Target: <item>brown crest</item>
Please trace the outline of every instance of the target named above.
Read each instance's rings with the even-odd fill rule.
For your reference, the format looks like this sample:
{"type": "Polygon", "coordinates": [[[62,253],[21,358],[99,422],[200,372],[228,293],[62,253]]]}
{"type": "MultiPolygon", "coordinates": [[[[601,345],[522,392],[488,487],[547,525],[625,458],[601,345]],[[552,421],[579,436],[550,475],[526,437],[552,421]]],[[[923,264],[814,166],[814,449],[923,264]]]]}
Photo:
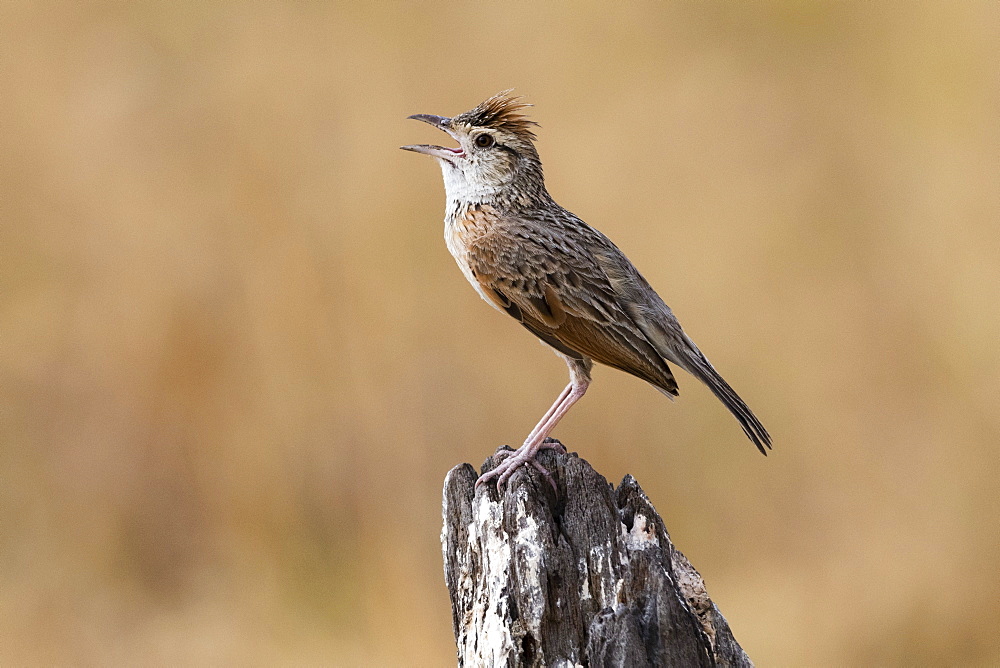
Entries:
{"type": "Polygon", "coordinates": [[[475,127],[481,127],[502,130],[534,140],[535,136],[531,128],[538,125],[520,112],[531,105],[520,101],[520,97],[511,95],[512,89],[501,92],[486,100],[473,109],[456,116],[454,122],[466,123],[475,127]]]}

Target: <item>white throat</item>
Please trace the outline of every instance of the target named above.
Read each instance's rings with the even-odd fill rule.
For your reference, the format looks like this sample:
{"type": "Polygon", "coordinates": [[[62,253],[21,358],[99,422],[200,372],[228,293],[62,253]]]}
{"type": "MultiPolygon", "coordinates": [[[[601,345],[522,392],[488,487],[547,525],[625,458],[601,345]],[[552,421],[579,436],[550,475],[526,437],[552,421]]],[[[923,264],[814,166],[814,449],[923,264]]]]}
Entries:
{"type": "Polygon", "coordinates": [[[482,202],[492,198],[500,189],[495,186],[490,186],[475,178],[469,178],[470,174],[460,165],[456,166],[445,160],[439,159],[446,193],[446,197],[449,203],[456,202],[461,203],[482,202]]]}

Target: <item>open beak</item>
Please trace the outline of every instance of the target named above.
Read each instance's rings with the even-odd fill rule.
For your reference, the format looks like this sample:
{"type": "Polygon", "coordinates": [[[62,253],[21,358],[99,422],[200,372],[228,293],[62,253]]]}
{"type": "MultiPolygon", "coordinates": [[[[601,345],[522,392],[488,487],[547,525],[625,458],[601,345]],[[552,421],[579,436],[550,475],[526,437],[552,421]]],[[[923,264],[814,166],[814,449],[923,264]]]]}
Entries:
{"type": "MultiPolygon", "coordinates": [[[[451,148],[433,145],[420,144],[422,145],[409,145],[400,147],[401,149],[421,153],[446,160],[450,160],[455,158],[464,157],[464,152],[461,147],[451,148]]],[[[407,118],[423,121],[445,132],[454,137],[451,127],[451,119],[444,117],[426,114],[415,114],[407,118]]]]}

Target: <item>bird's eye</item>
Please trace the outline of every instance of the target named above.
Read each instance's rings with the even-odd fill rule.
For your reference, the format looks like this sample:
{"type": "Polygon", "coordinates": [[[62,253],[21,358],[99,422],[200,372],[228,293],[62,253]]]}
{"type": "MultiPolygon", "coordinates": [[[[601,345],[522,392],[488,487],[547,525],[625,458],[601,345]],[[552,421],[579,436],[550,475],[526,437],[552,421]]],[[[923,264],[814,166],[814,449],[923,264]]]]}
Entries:
{"type": "Polygon", "coordinates": [[[494,144],[494,140],[492,136],[488,134],[480,134],[474,140],[476,145],[481,148],[489,148],[494,144]]]}

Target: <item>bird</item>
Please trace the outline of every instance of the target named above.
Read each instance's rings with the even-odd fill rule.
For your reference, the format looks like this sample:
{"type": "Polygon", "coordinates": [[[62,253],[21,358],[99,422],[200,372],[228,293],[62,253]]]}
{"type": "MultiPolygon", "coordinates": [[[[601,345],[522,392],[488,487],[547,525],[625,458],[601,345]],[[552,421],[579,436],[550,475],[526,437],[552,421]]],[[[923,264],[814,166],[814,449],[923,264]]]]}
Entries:
{"type": "Polygon", "coordinates": [[[489,98],[472,109],[452,117],[418,114],[407,117],[433,125],[456,141],[457,147],[422,144],[399,147],[435,158],[441,167],[446,194],[445,243],[470,284],[486,302],[515,319],[566,362],[571,380],[517,450],[498,452],[496,467],[477,478],[476,488],[494,480],[501,491],[520,468],[529,465],[540,471],[554,485],[551,475],[535,458],[542,449],[566,450],[550,434],[567,412],[587,393],[594,361],[641,378],[672,400],[679,392],[670,364],[675,364],[703,382],[736,418],[746,435],[765,456],[772,440],[764,426],[684,331],[674,314],[621,250],[609,238],[554,201],[546,189],[540,158],[535,146],[537,124],[524,113],[530,105],[507,89],[489,98]]]}

